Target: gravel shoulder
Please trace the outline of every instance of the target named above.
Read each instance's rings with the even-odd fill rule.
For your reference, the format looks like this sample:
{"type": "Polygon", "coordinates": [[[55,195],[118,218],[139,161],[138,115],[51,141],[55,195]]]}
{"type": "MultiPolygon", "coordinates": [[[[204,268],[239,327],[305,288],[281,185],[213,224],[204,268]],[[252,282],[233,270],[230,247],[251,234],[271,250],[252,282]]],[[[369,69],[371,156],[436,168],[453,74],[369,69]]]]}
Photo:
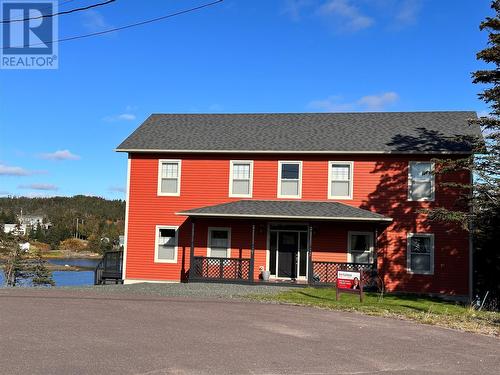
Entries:
{"type": "Polygon", "coordinates": [[[266,285],[250,285],[211,283],[136,283],[138,284],[120,285],[109,284],[108,285],[81,287],[64,287],[59,289],[64,290],[68,290],[99,293],[102,294],[117,294],[154,296],[175,297],[189,297],[212,298],[239,298],[248,297],[254,295],[275,295],[287,290],[294,289],[297,287],[266,285]]]}

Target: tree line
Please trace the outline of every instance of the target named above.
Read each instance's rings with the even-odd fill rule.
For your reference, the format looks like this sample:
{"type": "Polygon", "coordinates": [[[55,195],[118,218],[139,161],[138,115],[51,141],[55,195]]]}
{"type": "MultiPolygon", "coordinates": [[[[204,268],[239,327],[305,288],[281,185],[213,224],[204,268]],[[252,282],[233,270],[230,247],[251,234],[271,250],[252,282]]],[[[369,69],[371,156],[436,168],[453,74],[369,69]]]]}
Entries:
{"type": "Polygon", "coordinates": [[[46,243],[55,249],[66,239],[76,237],[88,241],[88,249],[92,251],[103,252],[118,242],[119,235],[124,234],[125,200],[109,200],[99,197],[78,195],[71,197],[33,198],[23,197],[12,197],[0,198],[0,225],[7,223],[17,223],[22,210],[23,215],[39,215],[45,217],[44,223],[50,223],[49,229],[39,224],[30,230],[27,235],[28,239],[46,243]]]}

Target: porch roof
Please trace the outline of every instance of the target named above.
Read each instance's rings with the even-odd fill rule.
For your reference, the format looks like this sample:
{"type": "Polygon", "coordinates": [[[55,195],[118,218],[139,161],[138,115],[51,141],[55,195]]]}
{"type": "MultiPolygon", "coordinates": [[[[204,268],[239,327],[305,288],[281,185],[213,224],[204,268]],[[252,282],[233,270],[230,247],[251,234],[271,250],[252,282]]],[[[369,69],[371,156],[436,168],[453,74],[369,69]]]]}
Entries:
{"type": "Polygon", "coordinates": [[[175,214],[193,217],[250,218],[316,220],[349,221],[390,222],[392,218],[360,208],[337,202],[312,201],[266,200],[242,200],[238,201],[192,209],[178,212],[175,214]]]}

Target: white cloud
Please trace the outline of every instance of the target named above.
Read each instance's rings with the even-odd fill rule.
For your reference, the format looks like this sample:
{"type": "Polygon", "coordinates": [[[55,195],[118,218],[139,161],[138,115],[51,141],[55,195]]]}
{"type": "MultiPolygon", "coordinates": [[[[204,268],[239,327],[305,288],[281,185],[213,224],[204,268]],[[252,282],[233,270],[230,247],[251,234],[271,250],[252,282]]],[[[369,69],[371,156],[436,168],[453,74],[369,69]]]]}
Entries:
{"type": "Polygon", "coordinates": [[[330,96],[325,99],[315,100],[308,103],[307,107],[311,109],[327,112],[338,112],[361,111],[365,110],[372,111],[379,111],[394,103],[399,99],[399,95],[394,92],[386,92],[376,95],[370,95],[364,96],[357,100],[352,102],[343,102],[341,96],[330,96]]]}
{"type": "Polygon", "coordinates": [[[126,189],[124,187],[120,186],[110,186],[108,190],[111,192],[124,193],[126,192],[126,189]]]}
{"type": "Polygon", "coordinates": [[[387,30],[393,30],[412,25],[416,23],[423,5],[423,0],[366,0],[362,1],[358,0],[283,0],[281,15],[282,14],[288,17],[293,21],[297,22],[309,17],[321,17],[338,32],[354,32],[370,28],[377,23],[381,25],[388,25],[387,30]]]}
{"type": "Polygon", "coordinates": [[[137,110],[136,106],[127,105],[123,113],[115,115],[111,115],[103,117],[102,120],[107,122],[128,121],[132,121],[136,119],[136,115],[133,112],[137,110]]]}
{"type": "Polygon", "coordinates": [[[378,111],[384,109],[386,106],[396,102],[399,98],[398,94],[394,92],[387,92],[377,95],[372,95],[364,96],[357,101],[357,104],[364,107],[369,110],[378,111]]]}
{"type": "Polygon", "coordinates": [[[350,111],[354,110],[354,103],[342,103],[342,97],[338,96],[330,96],[325,99],[315,100],[309,102],[308,106],[309,108],[327,112],[343,112],[350,111]]]}
{"type": "Polygon", "coordinates": [[[39,155],[40,158],[48,160],[54,160],[58,161],[67,160],[79,160],[81,156],[72,153],[68,150],[64,150],[59,150],[52,153],[44,153],[39,155]]]}
{"type": "Polygon", "coordinates": [[[338,24],[339,30],[354,32],[371,27],[375,23],[374,19],[361,13],[361,11],[348,0],[329,0],[318,8],[318,14],[324,16],[333,17],[338,24]]]}
{"type": "Polygon", "coordinates": [[[52,184],[36,183],[32,183],[34,184],[19,185],[18,188],[23,189],[39,190],[46,191],[57,191],[58,189],[58,187],[52,184]]]}
{"type": "Polygon", "coordinates": [[[414,24],[417,22],[417,18],[422,6],[421,0],[404,0],[400,2],[400,5],[395,15],[395,19],[399,26],[405,26],[414,24]]]}
{"type": "Polygon", "coordinates": [[[31,175],[35,173],[34,171],[30,171],[21,167],[15,166],[9,166],[4,164],[0,164],[0,175],[7,176],[26,176],[31,175]]]}
{"type": "Polygon", "coordinates": [[[83,18],[83,25],[87,30],[92,32],[101,31],[112,27],[112,25],[107,22],[104,17],[101,13],[95,10],[88,10],[82,14],[83,18]]]}
{"type": "Polygon", "coordinates": [[[301,19],[304,9],[308,7],[313,4],[313,0],[286,0],[285,4],[282,10],[282,14],[288,15],[293,21],[298,21],[301,19]]]}

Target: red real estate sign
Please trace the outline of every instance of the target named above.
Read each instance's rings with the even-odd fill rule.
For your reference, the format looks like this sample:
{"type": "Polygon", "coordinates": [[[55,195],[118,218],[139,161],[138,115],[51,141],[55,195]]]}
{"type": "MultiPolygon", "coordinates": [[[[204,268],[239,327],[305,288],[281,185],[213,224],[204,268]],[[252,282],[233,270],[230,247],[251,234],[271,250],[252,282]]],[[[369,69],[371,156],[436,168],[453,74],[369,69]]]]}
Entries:
{"type": "Polygon", "coordinates": [[[340,292],[345,292],[359,294],[360,296],[360,301],[363,301],[363,296],[362,275],[362,271],[350,271],[338,270],[337,272],[336,295],[338,301],[340,292]]]}
{"type": "Polygon", "coordinates": [[[342,289],[349,289],[356,290],[360,289],[361,281],[361,272],[344,271],[340,270],[337,273],[337,288],[342,289]]]}

